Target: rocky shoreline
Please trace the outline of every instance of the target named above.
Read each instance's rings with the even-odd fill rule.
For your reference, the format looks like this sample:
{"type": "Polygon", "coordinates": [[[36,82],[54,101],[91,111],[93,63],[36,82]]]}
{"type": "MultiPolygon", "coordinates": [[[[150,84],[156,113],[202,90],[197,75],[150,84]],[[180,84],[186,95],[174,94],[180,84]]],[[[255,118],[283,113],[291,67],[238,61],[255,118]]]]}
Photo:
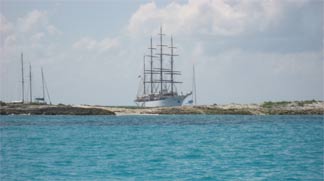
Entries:
{"type": "Polygon", "coordinates": [[[82,105],[61,105],[63,104],[55,105],[27,104],[5,103],[1,102],[0,111],[0,115],[19,115],[23,114],[34,115],[144,115],[189,114],[220,114],[243,115],[324,115],[324,101],[313,101],[298,101],[288,102],[284,101],[278,102],[265,102],[261,104],[237,104],[215,105],[193,106],[171,107],[148,108],[144,108],[132,106],[119,107],[117,106],[104,106],[82,105]]]}
{"type": "Polygon", "coordinates": [[[115,115],[115,113],[106,109],[96,108],[84,108],[76,106],[66,105],[56,105],[34,104],[18,104],[2,103],[0,109],[0,115],[115,115]]]}
{"type": "Polygon", "coordinates": [[[193,106],[172,107],[150,108],[139,108],[117,107],[102,107],[102,108],[110,110],[116,113],[116,115],[140,114],[219,114],[242,115],[324,115],[324,101],[296,101],[294,102],[277,102],[271,103],[267,102],[260,104],[237,104],[215,105],[193,106]]]}

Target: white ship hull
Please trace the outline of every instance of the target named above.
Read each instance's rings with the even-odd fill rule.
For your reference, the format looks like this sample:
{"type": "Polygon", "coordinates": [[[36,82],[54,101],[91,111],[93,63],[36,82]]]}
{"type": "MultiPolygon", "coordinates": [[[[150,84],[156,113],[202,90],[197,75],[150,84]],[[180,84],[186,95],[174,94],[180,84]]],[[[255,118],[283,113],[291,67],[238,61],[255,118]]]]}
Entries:
{"type": "Polygon", "coordinates": [[[188,96],[186,95],[178,95],[180,96],[175,96],[166,98],[159,100],[146,101],[136,102],[139,106],[144,107],[169,107],[178,106],[182,106],[184,99],[188,96]]]}

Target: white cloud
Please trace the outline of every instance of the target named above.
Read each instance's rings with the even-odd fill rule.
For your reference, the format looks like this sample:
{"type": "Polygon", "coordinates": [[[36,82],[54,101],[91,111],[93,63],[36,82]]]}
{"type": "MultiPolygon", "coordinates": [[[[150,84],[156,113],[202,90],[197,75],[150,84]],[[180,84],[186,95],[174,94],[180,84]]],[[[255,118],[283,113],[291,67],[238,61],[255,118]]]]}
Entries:
{"type": "Polygon", "coordinates": [[[16,36],[14,35],[10,35],[8,36],[7,36],[4,42],[5,47],[6,46],[10,46],[16,43],[16,36]]]}
{"type": "Polygon", "coordinates": [[[0,57],[1,61],[10,61],[11,57],[15,56],[18,52],[24,51],[35,52],[37,51],[47,54],[45,50],[53,44],[49,43],[50,39],[49,35],[54,36],[62,34],[62,32],[49,21],[48,13],[45,11],[33,10],[26,14],[26,15],[19,18],[15,21],[8,21],[4,15],[0,14],[0,30],[1,38],[2,42],[0,48],[0,57]],[[31,51],[30,48],[35,48],[31,51]],[[36,46],[39,49],[35,49],[36,46]]]}
{"type": "Polygon", "coordinates": [[[7,20],[1,13],[0,16],[0,31],[1,37],[5,35],[3,34],[7,34],[11,32],[12,32],[13,28],[11,23],[8,21],[7,20]]]}
{"type": "Polygon", "coordinates": [[[72,48],[79,49],[86,49],[90,50],[94,49],[97,43],[96,40],[93,39],[88,37],[83,37],[72,45],[74,47],[72,48]]]}
{"type": "Polygon", "coordinates": [[[40,45],[41,40],[44,38],[45,34],[42,32],[38,32],[34,34],[33,34],[30,39],[31,40],[31,44],[33,48],[34,48],[40,45]]]}
{"type": "Polygon", "coordinates": [[[48,24],[47,12],[45,11],[33,10],[24,17],[19,18],[18,21],[19,30],[20,30],[23,32],[29,32],[38,27],[44,25],[48,24]]]}
{"type": "Polygon", "coordinates": [[[72,46],[75,49],[83,50],[81,49],[92,50],[97,51],[101,53],[109,50],[113,48],[115,48],[119,46],[119,42],[117,38],[106,38],[100,41],[99,39],[99,41],[89,37],[84,37],[79,40],[75,42],[72,46]]]}
{"type": "MultiPolygon", "coordinates": [[[[188,3],[184,4],[173,2],[164,7],[159,7],[153,2],[142,5],[133,15],[130,20],[128,26],[128,31],[133,34],[142,33],[151,33],[157,31],[157,26],[162,25],[171,33],[201,33],[217,35],[223,35],[227,36],[236,35],[248,30],[253,29],[257,31],[261,31],[270,26],[277,23],[280,19],[282,15],[282,11],[285,1],[274,0],[272,1],[236,1],[214,0],[190,0],[188,3]]],[[[294,3],[290,3],[291,5],[295,5],[294,3]]]]}
{"type": "Polygon", "coordinates": [[[48,32],[50,35],[62,34],[62,32],[54,26],[50,24],[49,26],[48,24],[46,28],[48,32]]]}
{"type": "Polygon", "coordinates": [[[35,34],[30,38],[35,41],[39,41],[44,37],[44,33],[43,32],[39,32],[35,34]]]}
{"type": "Polygon", "coordinates": [[[115,37],[114,39],[106,38],[107,39],[103,39],[103,40],[98,42],[98,46],[101,52],[107,51],[108,50],[112,48],[118,47],[119,46],[119,42],[115,37]]]}

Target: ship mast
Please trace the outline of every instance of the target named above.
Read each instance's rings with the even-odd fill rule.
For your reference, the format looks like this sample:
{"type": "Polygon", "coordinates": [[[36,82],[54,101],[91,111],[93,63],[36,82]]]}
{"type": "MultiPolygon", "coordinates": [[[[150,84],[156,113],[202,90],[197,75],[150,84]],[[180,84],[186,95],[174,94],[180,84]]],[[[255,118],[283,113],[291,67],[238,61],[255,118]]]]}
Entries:
{"type": "Polygon", "coordinates": [[[146,93],[146,76],[145,71],[146,73],[145,66],[145,54],[143,57],[143,85],[144,91],[143,89],[144,92],[144,96],[146,93]]]}
{"type": "Polygon", "coordinates": [[[174,82],[173,75],[173,62],[174,64],[173,59],[173,39],[171,35],[171,93],[173,96],[173,80],[174,82]]]}
{"type": "Polygon", "coordinates": [[[45,102],[45,84],[44,79],[43,68],[41,68],[42,80],[42,87],[43,99],[45,102]]]}
{"type": "Polygon", "coordinates": [[[196,88],[196,84],[195,73],[195,67],[193,63],[193,76],[192,91],[193,91],[192,96],[194,101],[194,105],[197,105],[196,88]]]}
{"type": "Polygon", "coordinates": [[[153,46],[152,43],[152,38],[151,36],[150,45],[150,49],[149,47],[150,51],[150,93],[153,94],[153,49],[156,49],[151,46],[153,46]]]}
{"type": "Polygon", "coordinates": [[[171,50],[171,56],[170,54],[171,58],[171,68],[170,72],[171,78],[171,94],[174,95],[174,82],[175,84],[174,79],[174,72],[175,74],[174,69],[174,56],[178,56],[173,54],[175,53],[174,52],[173,49],[177,47],[174,47],[173,44],[173,38],[171,35],[171,47],[169,47],[171,50]]]}
{"type": "Polygon", "coordinates": [[[23,53],[21,53],[21,74],[22,78],[21,76],[22,80],[22,103],[24,103],[24,72],[23,57],[23,53]]]}
{"type": "Polygon", "coordinates": [[[30,103],[32,103],[32,77],[31,68],[31,64],[29,64],[29,81],[30,95],[30,103]]]}
{"type": "Polygon", "coordinates": [[[163,91],[162,93],[163,89],[163,46],[166,46],[162,44],[162,36],[166,34],[163,34],[162,31],[162,25],[160,28],[160,34],[159,32],[160,38],[160,45],[157,46],[160,46],[160,93],[162,96],[163,91]]]}

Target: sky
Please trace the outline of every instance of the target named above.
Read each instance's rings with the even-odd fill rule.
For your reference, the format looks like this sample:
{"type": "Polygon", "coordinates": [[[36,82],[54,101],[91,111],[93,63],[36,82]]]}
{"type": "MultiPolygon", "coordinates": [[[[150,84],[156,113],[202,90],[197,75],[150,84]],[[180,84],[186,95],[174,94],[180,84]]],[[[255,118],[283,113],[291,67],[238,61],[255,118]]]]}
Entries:
{"type": "MultiPolygon", "coordinates": [[[[151,35],[153,39],[153,44],[157,44],[159,29],[161,25],[168,41],[173,36],[176,49],[175,67],[183,73],[177,80],[185,82],[177,87],[180,92],[190,92],[192,88],[192,65],[196,66],[197,104],[258,103],[265,101],[298,100],[324,100],[323,17],[323,0],[205,0],[173,1],[169,0],[157,1],[134,0],[56,1],[38,1],[0,0],[0,33],[1,37],[0,56],[0,101],[13,101],[21,99],[21,76],[20,53],[24,53],[25,79],[28,83],[29,63],[32,67],[33,87],[33,97],[41,97],[41,67],[43,67],[49,92],[53,103],[107,105],[135,105],[134,101],[139,85],[138,76],[141,72],[143,55],[147,54],[151,35]]],[[[26,85],[26,94],[28,94],[28,85],[26,85]]]]}

